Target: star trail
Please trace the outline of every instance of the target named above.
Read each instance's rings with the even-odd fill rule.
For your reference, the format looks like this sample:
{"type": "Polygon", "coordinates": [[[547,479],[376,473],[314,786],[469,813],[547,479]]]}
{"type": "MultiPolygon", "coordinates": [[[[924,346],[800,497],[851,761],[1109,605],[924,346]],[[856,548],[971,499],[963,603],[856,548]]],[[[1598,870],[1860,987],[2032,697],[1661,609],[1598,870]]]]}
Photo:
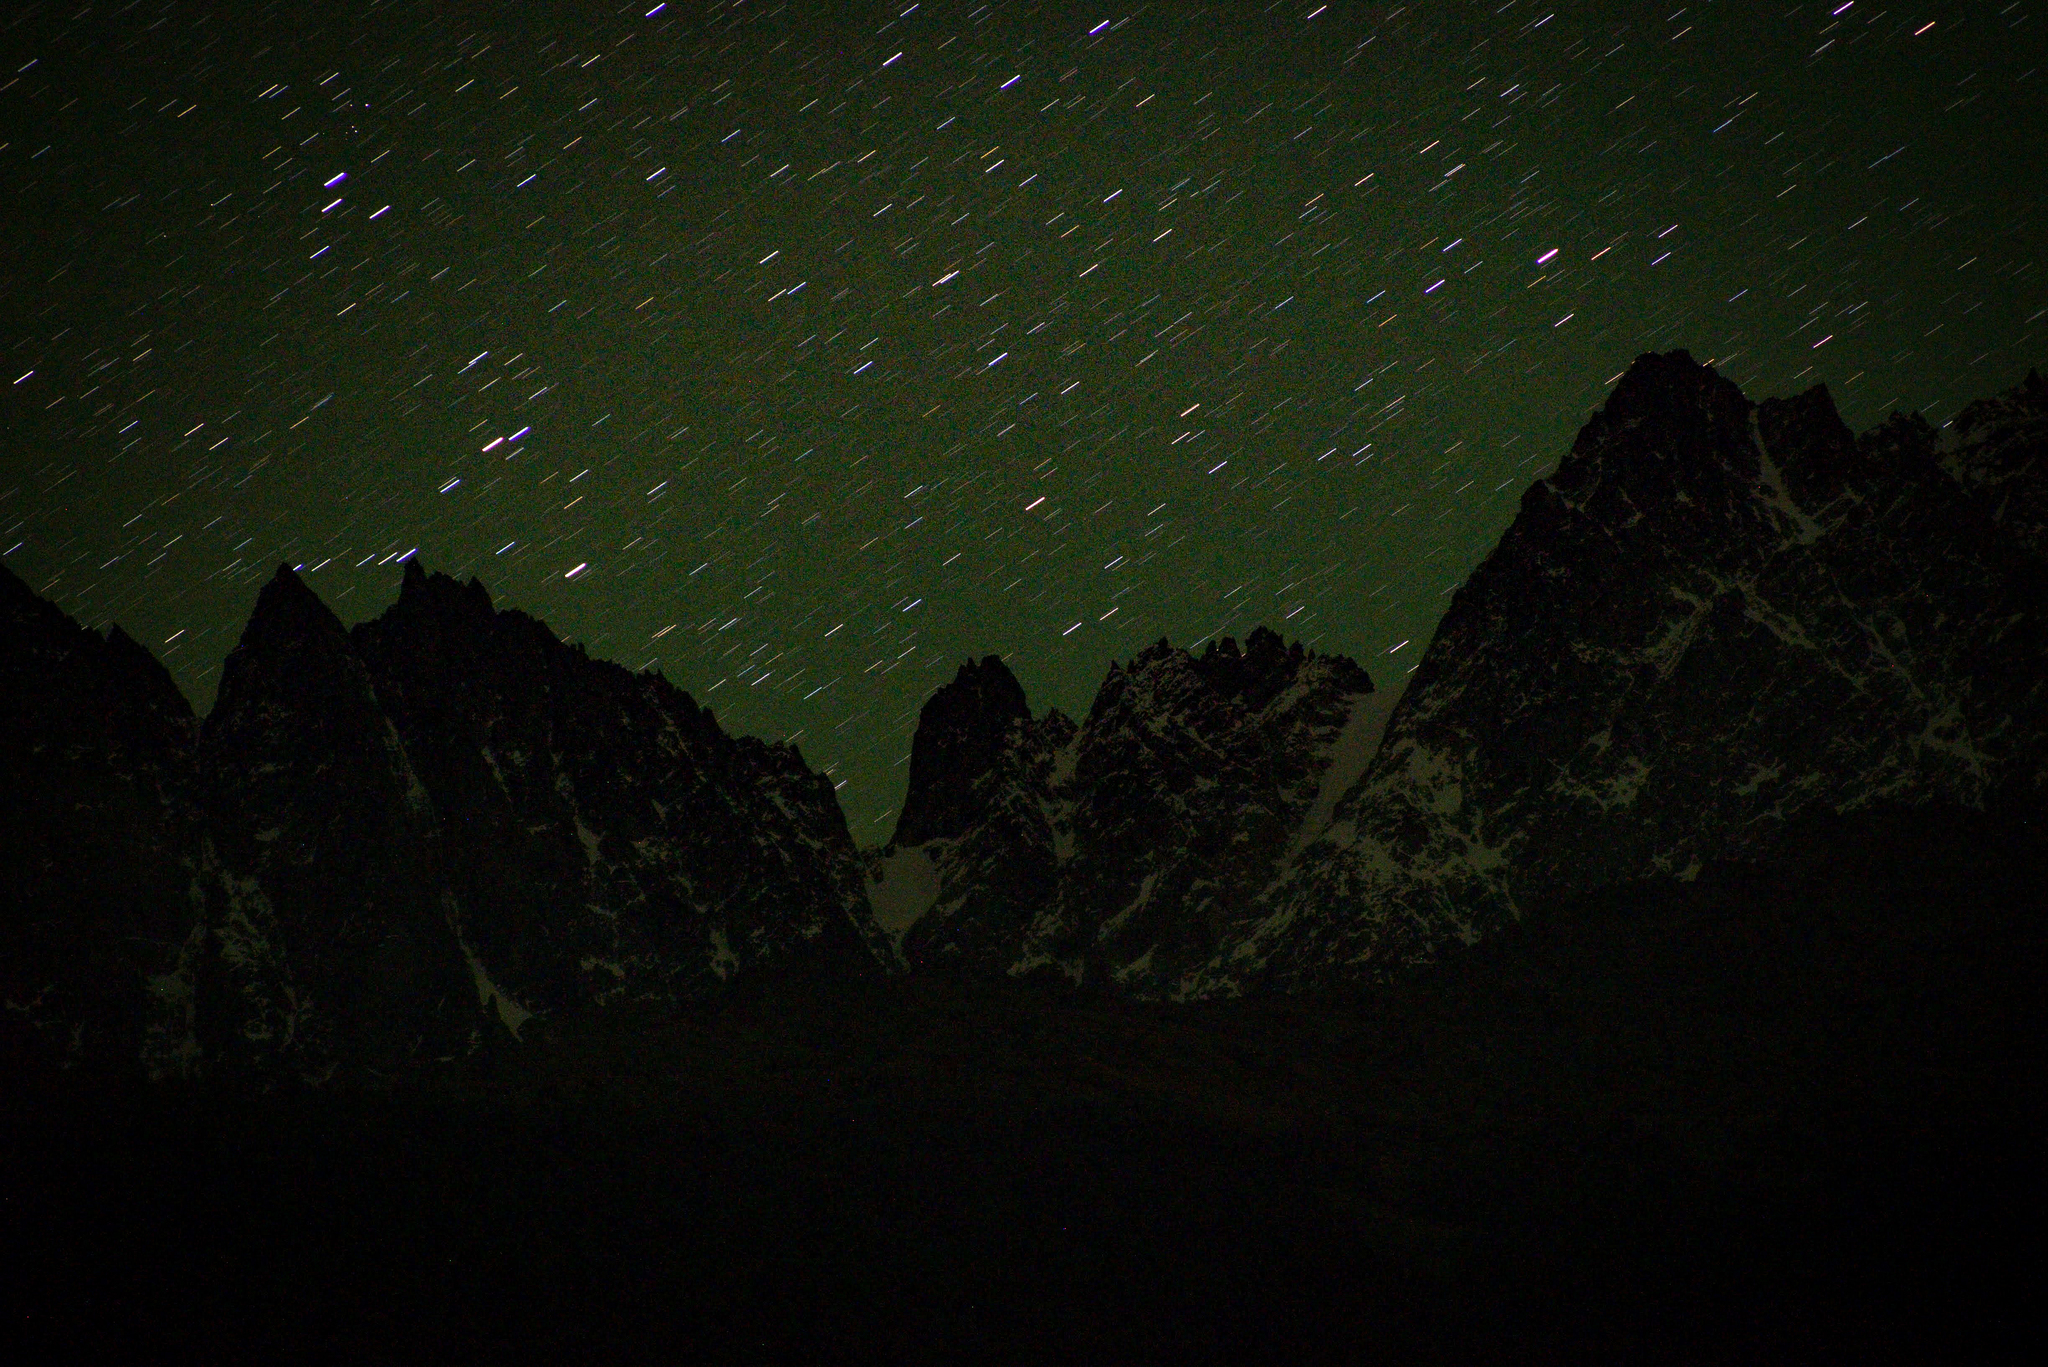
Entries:
{"type": "Polygon", "coordinates": [[[1037,705],[1082,711],[1109,663],[1164,635],[1183,645],[1260,625],[1360,660],[1383,687],[1413,666],[1449,598],[1635,354],[1683,346],[1762,398],[1826,382],[1852,428],[1915,409],[1937,424],[2043,361],[2043,85],[2034,5],[1479,3],[1080,6],[1060,4],[30,5],[0,29],[0,557],[89,624],[117,621],[158,652],[202,712],[261,581],[288,562],[349,622],[383,611],[409,558],[484,584],[601,657],[666,674],[736,730],[794,742],[835,780],[857,842],[887,835],[919,705],[968,654],[1003,653],[1037,705]]]}

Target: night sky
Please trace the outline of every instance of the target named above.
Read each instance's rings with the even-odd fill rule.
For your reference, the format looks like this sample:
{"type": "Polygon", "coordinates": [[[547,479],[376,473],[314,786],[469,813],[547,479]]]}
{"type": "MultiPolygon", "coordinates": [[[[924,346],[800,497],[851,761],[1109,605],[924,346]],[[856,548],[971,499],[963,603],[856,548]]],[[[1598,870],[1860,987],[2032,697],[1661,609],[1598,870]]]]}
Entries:
{"type": "Polygon", "coordinates": [[[0,549],[14,571],[89,625],[117,621],[158,652],[202,711],[263,579],[287,561],[349,622],[384,610],[406,557],[468,577],[603,657],[664,672],[737,731],[793,739],[836,780],[856,841],[887,837],[921,700],[969,654],[1003,653],[1038,706],[1083,711],[1109,663],[1164,635],[1184,645],[1266,623],[1398,683],[1457,587],[1635,354],[1684,346],[1762,398],[1826,382],[1853,428],[1914,408],[1938,424],[2046,360],[2044,22],[2019,3],[1634,3],[918,4],[81,4],[9,5],[0,45],[0,549]]]}

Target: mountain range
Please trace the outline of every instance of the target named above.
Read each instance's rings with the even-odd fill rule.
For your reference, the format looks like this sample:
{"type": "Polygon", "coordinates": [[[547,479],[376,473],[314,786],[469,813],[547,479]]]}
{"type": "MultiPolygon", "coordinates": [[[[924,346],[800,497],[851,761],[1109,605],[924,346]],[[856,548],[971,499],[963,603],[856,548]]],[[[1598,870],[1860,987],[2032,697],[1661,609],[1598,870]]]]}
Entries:
{"type": "Polygon", "coordinates": [[[197,719],[161,665],[119,629],[88,631],[0,566],[0,996],[13,1042],[58,1058],[138,1061],[150,1074],[373,1075],[460,1054],[554,1012],[697,999],[765,971],[998,975],[1171,1001],[1304,991],[1390,977],[1598,888],[1769,855],[1810,815],[1939,805],[2022,815],[2037,810],[2048,776],[2048,387],[2037,374],[1936,429],[1910,415],[1852,435],[1823,387],[1760,404],[1683,352],[1640,357],[1463,587],[1413,671],[1379,688],[1357,662],[1258,631],[1193,652],[1162,641],[1111,667],[1084,718],[1037,714],[999,655],[969,662],[923,706],[897,829],[883,848],[857,851],[827,781],[792,747],[734,736],[666,679],[592,659],[522,612],[496,610],[484,588],[407,564],[398,600],[381,617],[347,629],[288,565],[264,586],[207,718],[197,719]]]}
{"type": "Polygon", "coordinates": [[[661,677],[594,660],[522,613],[496,611],[484,590],[408,564],[396,604],[349,631],[288,566],[264,585],[204,722],[197,722],[161,666],[119,631],[88,632],[0,572],[8,799],[0,867],[7,869],[5,987],[9,1018],[64,1054],[132,1054],[158,1075],[212,1066],[315,1078],[465,1052],[490,1028],[517,1033],[534,1014],[622,1000],[684,1001],[741,972],[817,962],[855,972],[882,962],[857,858],[829,782],[789,747],[725,735],[711,715],[661,677]]]}

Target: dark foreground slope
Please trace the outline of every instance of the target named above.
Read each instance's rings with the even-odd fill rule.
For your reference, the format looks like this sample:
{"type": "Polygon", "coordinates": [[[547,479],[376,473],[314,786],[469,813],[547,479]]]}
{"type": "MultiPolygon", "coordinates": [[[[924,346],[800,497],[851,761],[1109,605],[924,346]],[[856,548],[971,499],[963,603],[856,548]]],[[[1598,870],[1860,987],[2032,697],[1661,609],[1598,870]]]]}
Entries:
{"type": "Polygon", "coordinates": [[[76,1079],[11,1098],[0,1146],[5,1334],[72,1359],[289,1356],[493,1360],[1195,1359],[1774,1361],[1949,1356],[2025,1329],[2039,1219],[2043,933],[2031,895],[2047,872],[2036,826],[1923,807],[1801,825],[1771,866],[1708,865],[1694,882],[1659,881],[1532,909],[1523,923],[1412,978],[1365,993],[1160,1006],[940,976],[876,983],[773,978],[661,1017],[570,1011],[409,1088],[249,1097],[176,1088],[88,1095],[76,1079]]]}

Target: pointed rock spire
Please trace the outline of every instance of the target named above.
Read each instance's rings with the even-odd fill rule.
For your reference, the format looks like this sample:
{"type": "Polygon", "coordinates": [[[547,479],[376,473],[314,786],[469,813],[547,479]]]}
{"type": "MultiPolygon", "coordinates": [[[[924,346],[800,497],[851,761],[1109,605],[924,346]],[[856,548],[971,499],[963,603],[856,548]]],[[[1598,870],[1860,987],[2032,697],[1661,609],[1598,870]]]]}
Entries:
{"type": "Polygon", "coordinates": [[[1605,403],[1581,433],[1565,466],[1602,447],[1613,435],[1645,422],[1691,429],[1706,429],[1700,434],[1719,436],[1724,429],[1745,427],[1751,404],[1733,382],[1681,349],[1665,353],[1646,353],[1638,357],[1621,376],[1605,403]]]}
{"type": "Polygon", "coordinates": [[[276,572],[260,591],[241,640],[243,646],[279,635],[301,636],[305,635],[328,636],[343,634],[338,618],[288,564],[280,563],[276,572]]]}
{"type": "Polygon", "coordinates": [[[913,845],[961,834],[977,817],[976,782],[995,765],[1014,722],[1031,718],[1023,689],[998,655],[990,654],[978,663],[966,660],[951,683],[940,688],[924,705],[913,741],[908,790],[892,844],[913,845]]]}
{"type": "Polygon", "coordinates": [[[474,575],[466,584],[443,572],[425,570],[417,555],[404,561],[399,595],[390,613],[401,618],[422,614],[437,621],[457,617],[488,618],[495,610],[488,591],[474,575]]]}
{"type": "Polygon", "coordinates": [[[222,665],[221,682],[207,724],[210,730],[251,700],[270,692],[263,680],[297,675],[300,689],[318,680],[323,687],[347,665],[361,676],[340,620],[287,564],[282,564],[259,592],[256,604],[239,640],[222,665]]]}

